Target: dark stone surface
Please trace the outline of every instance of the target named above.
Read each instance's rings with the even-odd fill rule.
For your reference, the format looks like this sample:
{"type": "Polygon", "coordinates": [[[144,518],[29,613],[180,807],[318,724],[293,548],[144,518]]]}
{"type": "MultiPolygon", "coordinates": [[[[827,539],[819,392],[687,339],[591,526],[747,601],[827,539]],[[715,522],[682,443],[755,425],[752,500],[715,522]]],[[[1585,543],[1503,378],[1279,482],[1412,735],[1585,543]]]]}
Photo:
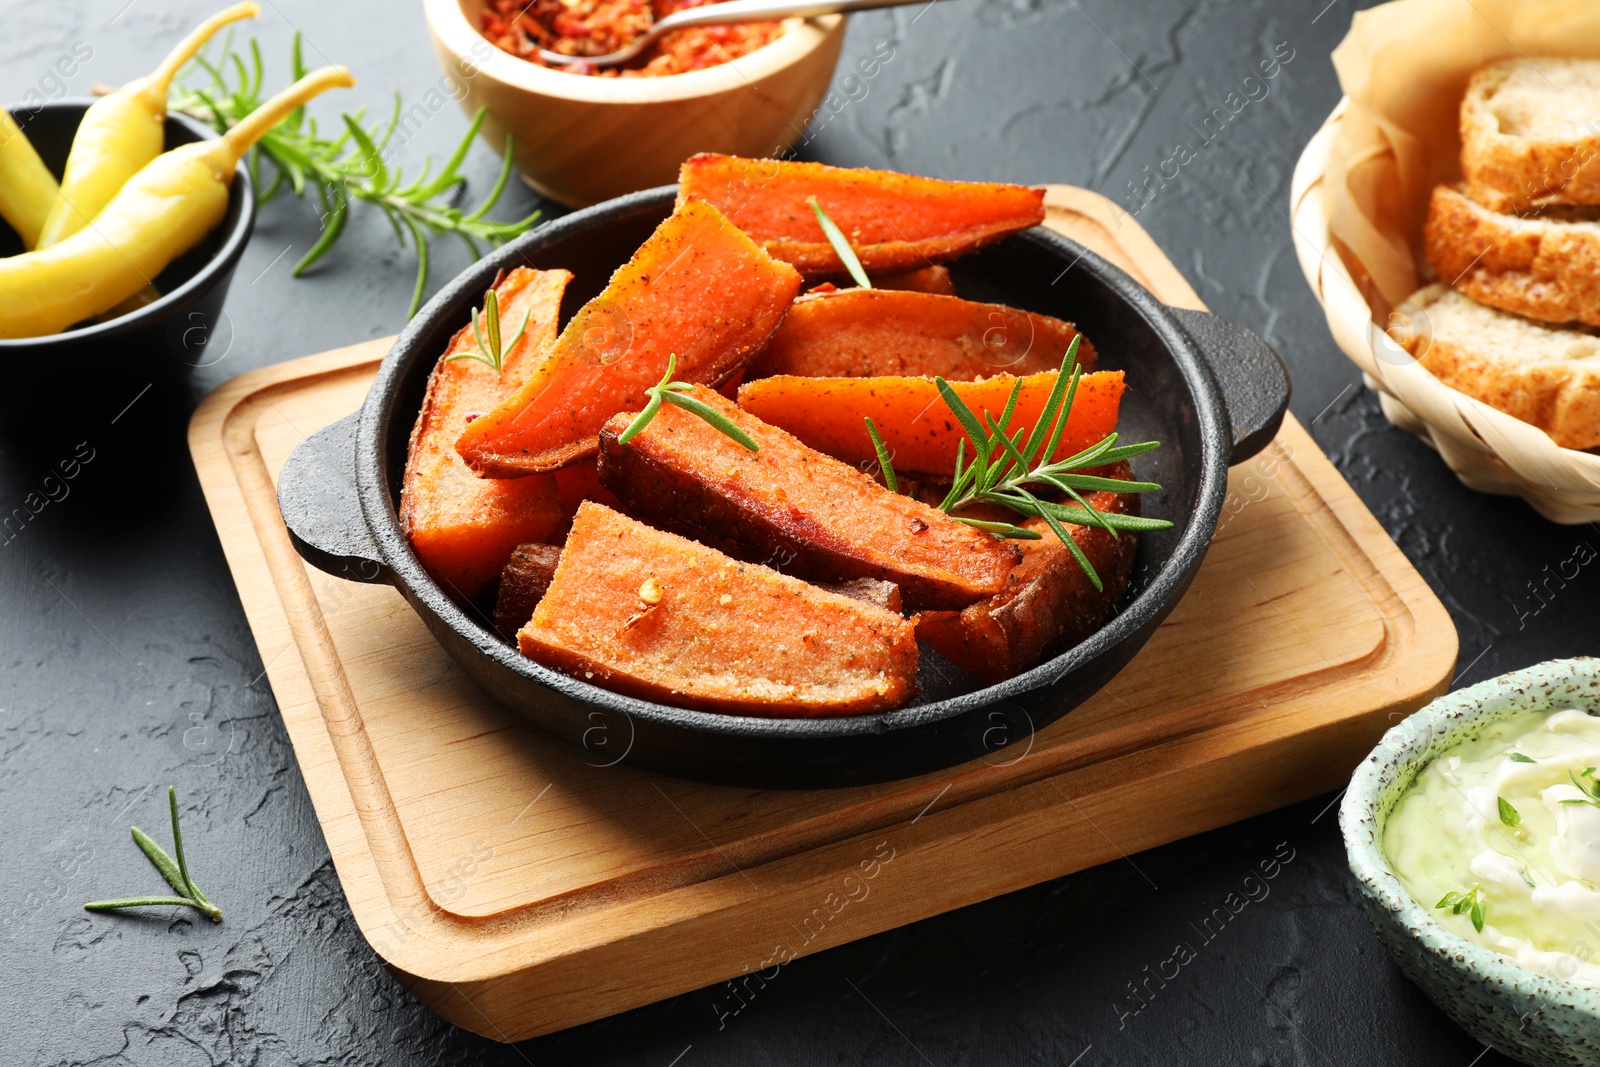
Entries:
{"type": "MultiPolygon", "coordinates": [[[[317,235],[313,209],[286,199],[263,210],[209,358],[188,385],[125,398],[104,398],[62,366],[63,393],[83,392],[86,411],[63,408],[59,433],[0,443],[0,515],[22,505],[61,460],[93,455],[33,519],[0,542],[0,826],[7,852],[0,934],[0,1064],[281,1065],[855,1063],[887,1064],[1406,1063],[1466,1067],[1481,1052],[1395,971],[1357,912],[1327,797],[800,961],[721,1029],[715,987],[510,1049],[454,1029],[411,1000],[383,970],[352,924],[188,460],[182,437],[188,412],[216,383],[254,367],[396,331],[404,321],[412,259],[367,212],[313,275],[295,281],[288,269],[317,235]],[[192,858],[228,917],[220,927],[176,916],[90,917],[82,900],[152,885],[153,871],[127,840],[127,824],[163,827],[161,787],[178,785],[192,858]],[[1268,889],[1203,946],[1192,929],[1282,843],[1294,854],[1268,889]],[[1197,955],[1136,1014],[1130,991],[1185,939],[1197,955]]],[[[1216,311],[1264,333],[1284,355],[1296,380],[1293,408],[1446,603],[1460,630],[1464,682],[1551,657],[1593,651],[1595,577],[1588,572],[1536,599],[1530,585],[1597,533],[1543,522],[1521,503],[1466,492],[1427,448],[1387,424],[1330,338],[1296,265],[1284,212],[1294,159],[1339,95],[1327,55],[1350,22],[1351,0],[1274,3],[1263,0],[944,0],[932,8],[858,16],[848,34],[846,62],[887,40],[895,57],[806,147],[811,157],[954,177],[1075,182],[1137,207],[1128,183],[1156,165],[1280,43],[1294,50],[1262,101],[1250,103],[1138,216],[1216,311]]],[[[213,3],[136,0],[44,4],[9,1],[0,7],[0,99],[72,91],[141,74],[213,3]],[[52,71],[80,40],[94,53],[65,75],[52,71]]],[[[293,23],[306,31],[308,60],[348,62],[363,82],[341,104],[387,108],[394,87],[417,99],[438,79],[417,5],[321,4],[270,1],[258,28],[273,77],[283,77],[293,23]]],[[[446,152],[465,124],[451,104],[421,129],[401,157],[446,152]]],[[[474,195],[487,187],[495,162],[479,148],[468,163],[474,195]]],[[[465,263],[460,247],[439,245],[434,285],[465,263]]],[[[534,202],[514,189],[501,217],[534,202]]]]}

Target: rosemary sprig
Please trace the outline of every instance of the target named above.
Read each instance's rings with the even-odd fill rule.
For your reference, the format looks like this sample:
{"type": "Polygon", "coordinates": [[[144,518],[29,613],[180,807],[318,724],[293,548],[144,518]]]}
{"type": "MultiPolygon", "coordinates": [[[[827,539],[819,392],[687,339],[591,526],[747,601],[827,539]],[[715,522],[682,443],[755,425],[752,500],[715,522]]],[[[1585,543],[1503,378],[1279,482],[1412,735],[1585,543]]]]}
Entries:
{"type": "Polygon", "coordinates": [[[195,884],[189,872],[183,847],[175,789],[169,786],[169,804],[176,859],[138,827],[130,827],[133,840],[176,892],[178,896],[146,896],[89,902],[82,906],[88,911],[107,911],[146,906],[184,906],[193,908],[208,916],[214,922],[220,922],[222,913],[195,884]]]}
{"type": "Polygon", "coordinates": [[[807,202],[812,209],[826,238],[857,285],[864,289],[871,289],[872,285],[858,258],[844,233],[822,209],[816,197],[808,197],[807,202]]]}
{"type": "Polygon", "coordinates": [[[471,310],[471,322],[477,347],[447,357],[446,362],[468,359],[473,359],[485,363],[498,373],[502,373],[504,354],[515,348],[522,337],[531,316],[531,307],[516,331],[509,340],[502,343],[497,292],[491,287],[485,294],[482,317],[476,307],[471,310]]]}
{"type": "Polygon", "coordinates": [[[1471,890],[1465,893],[1453,891],[1448,893],[1435,905],[1436,909],[1447,910],[1456,915],[1467,913],[1476,931],[1482,932],[1486,917],[1486,900],[1482,897],[1481,886],[1475,883],[1471,890]]]}
{"type": "MultiPolygon", "coordinates": [[[[474,210],[464,211],[451,203],[466,182],[459,170],[486,115],[481,108],[441,171],[431,175],[432,158],[425,158],[421,174],[407,184],[399,167],[391,169],[385,160],[403,111],[398,93],[387,126],[365,127],[362,112],[342,115],[343,129],[336,138],[323,136],[302,106],[267,133],[250,153],[247,162],[258,189],[257,203],[266,203],[286,188],[303,200],[309,189],[317,199],[323,227],[321,236],[297,262],[292,273],[299,277],[330,250],[343,232],[352,201],[363,201],[379,209],[391,224],[402,248],[409,237],[416,250],[418,267],[408,318],[420,307],[429,272],[428,234],[454,234],[466,244],[475,259],[482,256],[477,241],[498,245],[526,231],[539,217],[539,211],[514,222],[498,222],[484,218],[505,190],[512,168],[512,142],[508,135],[502,169],[487,197],[474,210]],[[275,169],[270,181],[263,186],[259,174],[263,157],[275,169]]],[[[169,96],[169,108],[210,122],[223,133],[262,104],[263,65],[258,41],[250,39],[248,63],[225,37],[215,60],[202,54],[193,61],[210,79],[205,89],[175,84],[169,96]]],[[[295,34],[290,75],[295,79],[305,73],[300,34],[295,34]]]]}
{"type": "Polygon", "coordinates": [[[1104,590],[1099,576],[1063,523],[1100,527],[1114,537],[1121,531],[1148,531],[1172,528],[1171,521],[1103,512],[1093,507],[1081,493],[1103,491],[1138,493],[1160,490],[1158,483],[1109,478],[1072,472],[1111,464],[1145,454],[1160,446],[1154,441],[1118,446],[1115,431],[1090,447],[1061,460],[1051,460],[1065,430],[1082,371],[1076,360],[1080,339],[1075,337],[1063,358],[1061,369],[1041,414],[1031,431],[1021,427],[1012,435],[1009,428],[1023,384],[1019,377],[997,422],[986,410],[982,422],[944,378],[935,378],[939,392],[968,435],[958,446],[951,489],[938,507],[959,520],[1002,537],[1038,537],[1023,528],[957,515],[958,510],[980,504],[999,505],[1022,515],[1042,518],[1079,564],[1097,590],[1104,590]],[[1070,506],[1042,499],[1029,486],[1061,493],[1074,501],[1070,506]],[[972,444],[971,460],[967,463],[965,445],[972,444]]]}
{"type": "Polygon", "coordinates": [[[696,415],[752,452],[760,451],[758,443],[739,427],[720,412],[699,400],[683,394],[693,389],[693,384],[671,380],[676,368],[676,357],[674,353],[669,355],[666,371],[658,383],[646,390],[649,400],[646,406],[630,423],[618,439],[619,444],[626,445],[651,422],[664,402],[672,404],[696,415]]]}

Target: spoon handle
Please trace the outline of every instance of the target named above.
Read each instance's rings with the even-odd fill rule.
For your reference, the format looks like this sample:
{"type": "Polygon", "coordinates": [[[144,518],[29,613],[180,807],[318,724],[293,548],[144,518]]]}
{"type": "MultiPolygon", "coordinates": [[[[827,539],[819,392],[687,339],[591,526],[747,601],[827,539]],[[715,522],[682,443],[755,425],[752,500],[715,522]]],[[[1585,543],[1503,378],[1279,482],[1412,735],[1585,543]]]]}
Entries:
{"type": "Polygon", "coordinates": [[[694,26],[716,25],[779,20],[792,17],[810,17],[919,3],[930,4],[937,0],[726,0],[722,3],[708,4],[679,11],[662,20],[652,28],[657,33],[694,26]]]}

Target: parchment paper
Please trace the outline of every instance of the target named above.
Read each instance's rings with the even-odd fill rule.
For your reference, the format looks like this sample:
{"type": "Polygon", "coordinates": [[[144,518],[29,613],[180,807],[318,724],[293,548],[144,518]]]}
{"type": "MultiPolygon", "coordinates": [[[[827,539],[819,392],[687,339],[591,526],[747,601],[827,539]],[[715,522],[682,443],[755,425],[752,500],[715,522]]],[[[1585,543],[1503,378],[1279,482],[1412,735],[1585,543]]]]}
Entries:
{"type": "Polygon", "coordinates": [[[1383,322],[1391,309],[1432,277],[1420,250],[1420,235],[1431,190],[1438,183],[1460,180],[1459,106],[1469,75],[1488,62],[1511,57],[1600,57],[1600,0],[1397,0],[1355,15],[1351,30],[1332,55],[1334,65],[1349,105],[1330,156],[1323,191],[1330,226],[1341,256],[1367,293],[1376,321],[1383,322]]]}

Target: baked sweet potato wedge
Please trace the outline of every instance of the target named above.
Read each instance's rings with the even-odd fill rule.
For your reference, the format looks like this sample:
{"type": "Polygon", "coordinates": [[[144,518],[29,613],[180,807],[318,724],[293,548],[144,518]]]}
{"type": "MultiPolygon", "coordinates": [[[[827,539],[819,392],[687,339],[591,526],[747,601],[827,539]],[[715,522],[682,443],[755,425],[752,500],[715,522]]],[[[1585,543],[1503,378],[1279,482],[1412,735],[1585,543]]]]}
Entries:
{"type": "Polygon", "coordinates": [[[549,588],[517,638],[521,652],[548,666],[628,695],[708,711],[774,717],[823,717],[882,711],[901,705],[913,695],[918,653],[912,623],[883,608],[811,585],[762,566],[740,562],[702,544],[653,528],[589,501],[580,507],[549,588]]]}
{"type": "MultiPolygon", "coordinates": [[[[991,684],[1013,677],[1076,645],[1110,620],[1130,579],[1139,536],[1127,530],[1114,539],[1103,529],[1066,524],[1067,529],[1101,577],[1104,591],[1097,591],[1085,573],[1041,518],[1030,518],[1021,525],[1042,535],[1040,540],[1018,542],[1024,555],[999,594],[959,611],[925,612],[917,620],[917,637],[961,668],[991,684]]],[[[1085,497],[1096,509],[1110,513],[1139,514],[1139,496],[1101,491],[1085,497]]],[[[1113,466],[1105,474],[1118,478],[1131,477],[1126,463],[1113,466]]]]}
{"type": "Polygon", "coordinates": [[[844,269],[807,202],[815,196],[825,213],[841,228],[868,275],[907,272],[954,258],[1044,220],[1043,190],[1004,183],[947,181],[860,168],[839,168],[817,163],[696,154],[680,167],[679,204],[698,199],[714,204],[771,254],[808,274],[842,274],[844,269]]]}
{"type": "Polygon", "coordinates": [[[456,444],[460,454],[478,473],[501,479],[551,471],[595,453],[598,429],[614,412],[640,409],[675,352],[680,380],[716,385],[738,371],[764,345],[798,292],[800,277],[793,268],[770,257],[710,205],[698,201],[680,206],[612,277],[606,290],[578,311],[539,366],[510,398],[468,426],[456,444]]]}
{"type": "Polygon", "coordinates": [[[872,280],[875,288],[882,290],[903,290],[950,296],[956,296],[956,289],[948,268],[942,265],[934,265],[923,269],[901,274],[881,276],[872,280]]]}
{"type": "Polygon", "coordinates": [[[562,549],[558,545],[536,543],[517,546],[502,571],[494,608],[495,629],[509,640],[516,641],[516,634],[529,619],[551,583],[562,549]]]}
{"type": "MultiPolygon", "coordinates": [[[[1069,322],[1000,305],[969,301],[957,297],[909,291],[851,289],[809,294],[797,300],[767,346],[749,368],[749,378],[785,374],[816,377],[941,376],[952,381],[968,381],[999,374],[1023,375],[1056,370],[1078,332],[1069,322]]],[[[1095,369],[1097,356],[1087,337],[1079,346],[1078,361],[1086,371],[1095,369]]]]}
{"type": "Polygon", "coordinates": [[[470,325],[460,329],[433,371],[410,441],[400,507],[401,524],[425,569],[446,589],[463,601],[471,599],[497,574],[517,544],[547,538],[562,521],[555,483],[546,476],[494,482],[478,478],[455,451],[455,442],[472,417],[495,408],[525,380],[556,339],[561,299],[572,274],[563,270],[537,271],[519,267],[507,274],[496,287],[504,335],[508,340],[526,318],[526,327],[516,344],[503,353],[501,372],[473,358],[451,359],[478,346],[470,325]]]}
{"type": "MultiPolygon", "coordinates": [[[[967,435],[930,377],[812,378],[777,376],[746,382],[739,389],[739,406],[764,422],[782,428],[813,448],[866,470],[877,458],[863,418],[870,416],[888,448],[895,470],[947,477],[952,474],[958,445],[967,435]]],[[[1053,458],[1072,456],[1115,430],[1124,383],[1122,371],[1098,371],[1081,376],[1067,424],[1053,458]]],[[[981,420],[986,411],[998,422],[1018,378],[998,375],[978,381],[950,383],[953,389],[981,420]]],[[[1009,428],[1013,434],[1022,426],[1031,430],[1042,414],[1059,372],[1051,371],[1021,378],[1022,388],[1009,428]]]]}
{"type": "Polygon", "coordinates": [[[758,443],[760,451],[752,452],[692,413],[664,404],[651,422],[625,445],[618,441],[633,415],[621,413],[606,424],[600,435],[600,478],[632,514],[745,559],[754,560],[814,581],[840,581],[866,577],[896,583],[907,609],[956,609],[999,592],[1018,557],[1012,546],[913,499],[890,492],[857,469],[809,448],[793,436],[742,411],[710,389],[696,387],[690,395],[723,414],[758,443]]]}

